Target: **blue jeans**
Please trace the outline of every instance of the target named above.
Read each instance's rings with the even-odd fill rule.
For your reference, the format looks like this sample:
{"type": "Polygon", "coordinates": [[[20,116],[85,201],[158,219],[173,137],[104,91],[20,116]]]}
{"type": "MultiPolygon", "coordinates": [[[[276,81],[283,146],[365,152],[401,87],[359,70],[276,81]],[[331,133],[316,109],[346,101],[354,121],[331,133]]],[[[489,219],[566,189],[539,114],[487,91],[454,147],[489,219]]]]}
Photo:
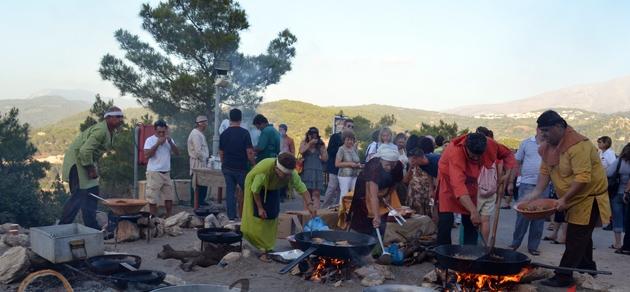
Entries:
{"type": "Polygon", "coordinates": [[[243,193],[245,189],[244,185],[246,172],[244,171],[238,171],[223,169],[222,171],[225,179],[226,187],[226,204],[228,219],[233,220],[237,218],[236,203],[236,198],[235,194],[236,190],[236,185],[239,185],[243,193]]]}
{"type": "Polygon", "coordinates": [[[613,231],[618,233],[624,232],[624,219],[626,215],[625,212],[626,207],[623,201],[623,194],[615,194],[610,203],[611,204],[612,214],[613,231]]]}
{"type": "MultiPolygon", "coordinates": [[[[528,243],[528,250],[531,251],[538,250],[539,245],[543,234],[545,219],[541,219],[531,220],[526,218],[519,213],[517,213],[515,228],[513,235],[513,241],[511,245],[512,247],[517,248],[520,246],[525,235],[529,228],[528,243]]],[[[534,190],[535,185],[521,183],[518,192],[518,198],[521,200],[534,190]]],[[[540,197],[544,198],[548,198],[550,189],[548,186],[540,197]]]]}

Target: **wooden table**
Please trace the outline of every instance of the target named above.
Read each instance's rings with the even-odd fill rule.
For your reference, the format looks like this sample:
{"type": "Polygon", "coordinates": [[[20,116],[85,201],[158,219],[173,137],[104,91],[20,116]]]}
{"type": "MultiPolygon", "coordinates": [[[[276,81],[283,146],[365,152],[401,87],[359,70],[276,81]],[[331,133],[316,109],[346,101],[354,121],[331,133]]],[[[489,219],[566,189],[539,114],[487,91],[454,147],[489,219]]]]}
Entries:
{"type": "Polygon", "coordinates": [[[225,181],[224,176],[221,170],[217,170],[208,168],[193,168],[192,171],[193,173],[192,182],[194,190],[194,209],[199,208],[199,196],[198,191],[196,187],[198,185],[203,186],[207,186],[210,190],[214,187],[217,191],[217,200],[220,204],[222,200],[222,193],[225,186],[225,181]]]}

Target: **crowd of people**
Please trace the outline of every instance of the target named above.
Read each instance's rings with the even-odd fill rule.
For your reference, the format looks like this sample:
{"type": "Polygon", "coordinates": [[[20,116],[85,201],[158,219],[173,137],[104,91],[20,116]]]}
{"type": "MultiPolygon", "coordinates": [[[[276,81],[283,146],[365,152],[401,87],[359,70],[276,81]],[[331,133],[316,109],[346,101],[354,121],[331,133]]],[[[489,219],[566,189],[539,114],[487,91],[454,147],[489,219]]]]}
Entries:
{"type": "MultiPolygon", "coordinates": [[[[557,198],[557,211],[551,220],[552,234],[543,238],[545,218],[532,220],[517,214],[512,241],[509,248],[517,250],[528,232],[527,249],[532,256],[540,255],[540,242],[544,239],[567,246],[559,266],[595,270],[592,236],[595,227],[609,222],[614,235],[611,247],[619,254],[630,254],[630,236],[624,233],[630,221],[627,215],[630,196],[630,144],[626,145],[618,158],[611,147],[611,138],[604,136],[597,139],[597,146],[575,130],[555,111],[547,110],[538,117],[535,135],[522,141],[515,153],[494,139],[494,132],[484,127],[458,137],[420,136],[394,132],[386,127],[374,132],[371,143],[364,150],[358,148],[353,121],[345,118],[342,128],[325,141],[316,127],[310,127],[298,144],[288,134],[288,126],[281,123],[277,129],[262,115],[255,115],[253,125],[261,132],[254,144],[249,131],[243,128],[241,111],[233,108],[229,113],[229,123],[220,134],[219,155],[226,184],[227,215],[232,220],[240,220],[244,238],[261,251],[260,260],[269,261],[268,253],[275,246],[280,202],[295,192],[301,195],[305,210],[316,216],[318,209],[352,201],[346,220],[349,231],[372,235],[385,232],[389,209],[407,206],[417,214],[431,216],[438,226],[437,244],[453,244],[452,229],[461,221],[460,243],[476,245],[489,239],[490,219],[496,208],[510,208],[512,197],[515,204],[543,198],[557,198]]],[[[65,207],[61,223],[70,223],[81,208],[86,225],[98,228],[94,215],[96,203],[89,193],[98,194],[98,175],[95,161],[111,144],[114,131],[121,123],[123,116],[121,109],[113,107],[105,115],[105,120],[82,132],[67,151],[64,161],[64,178],[70,182],[72,195],[65,207]]],[[[147,196],[151,213],[157,214],[157,202],[164,199],[167,216],[172,210],[172,188],[170,181],[170,156],[180,150],[168,134],[168,125],[160,119],[155,124],[155,135],[148,138],[144,145],[147,168],[147,196]]],[[[206,165],[209,151],[204,134],[209,122],[205,116],[199,116],[188,138],[187,145],[191,169],[206,165]]],[[[561,287],[570,285],[573,280],[571,272],[557,271],[555,276],[544,281],[545,285],[561,287]]],[[[207,190],[202,186],[195,186],[203,203],[207,190]]]]}

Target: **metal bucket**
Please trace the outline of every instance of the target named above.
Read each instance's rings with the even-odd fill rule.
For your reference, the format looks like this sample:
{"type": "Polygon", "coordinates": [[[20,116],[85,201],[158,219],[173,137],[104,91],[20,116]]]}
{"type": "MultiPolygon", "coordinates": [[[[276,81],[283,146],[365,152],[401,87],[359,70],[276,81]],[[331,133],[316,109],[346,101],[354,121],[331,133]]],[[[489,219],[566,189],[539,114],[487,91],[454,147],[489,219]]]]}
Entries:
{"type": "Polygon", "coordinates": [[[192,285],[173,286],[156,289],[151,292],[238,292],[243,291],[239,288],[231,288],[231,289],[227,286],[220,285],[202,284],[196,284],[192,285]]]}

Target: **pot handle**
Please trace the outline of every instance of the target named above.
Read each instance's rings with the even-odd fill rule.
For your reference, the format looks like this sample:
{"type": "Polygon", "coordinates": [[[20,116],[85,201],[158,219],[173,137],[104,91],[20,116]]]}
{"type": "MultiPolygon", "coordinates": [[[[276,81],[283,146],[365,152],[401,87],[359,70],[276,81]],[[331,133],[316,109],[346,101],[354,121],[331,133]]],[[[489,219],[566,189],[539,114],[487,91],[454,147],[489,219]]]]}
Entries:
{"type": "Polygon", "coordinates": [[[313,253],[318,249],[318,246],[312,245],[310,245],[312,246],[308,249],[301,255],[278,272],[281,274],[285,274],[307,257],[311,255],[313,253]]]}
{"type": "Polygon", "coordinates": [[[608,271],[603,271],[584,269],[575,268],[563,267],[549,265],[535,262],[531,262],[530,265],[534,267],[540,267],[554,270],[563,271],[580,272],[582,273],[597,274],[612,275],[612,272],[608,271]]]}

